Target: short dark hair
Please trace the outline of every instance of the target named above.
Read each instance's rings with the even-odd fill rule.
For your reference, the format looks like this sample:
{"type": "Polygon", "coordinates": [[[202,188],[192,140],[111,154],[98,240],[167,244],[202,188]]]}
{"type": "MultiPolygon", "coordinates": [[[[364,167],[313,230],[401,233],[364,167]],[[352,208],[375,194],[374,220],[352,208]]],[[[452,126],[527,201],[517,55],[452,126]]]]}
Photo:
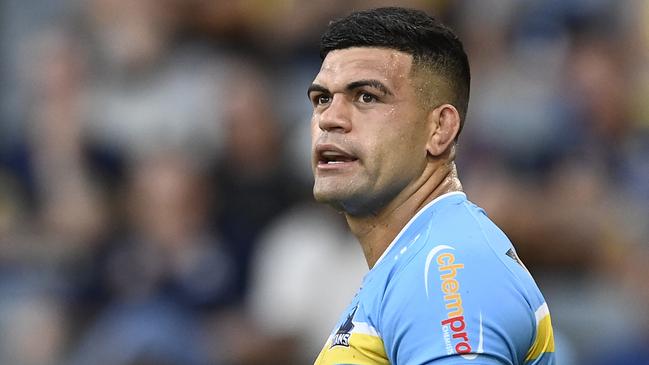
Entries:
{"type": "Polygon", "coordinates": [[[461,118],[460,131],[463,125],[468,106],[470,83],[470,71],[468,59],[461,42],[453,31],[438,20],[419,10],[394,7],[385,7],[355,12],[345,17],[332,21],[321,38],[320,49],[320,56],[323,60],[330,51],[354,47],[376,47],[393,49],[407,53],[413,56],[413,66],[434,70],[435,73],[448,81],[452,100],[447,101],[458,109],[461,118]]]}

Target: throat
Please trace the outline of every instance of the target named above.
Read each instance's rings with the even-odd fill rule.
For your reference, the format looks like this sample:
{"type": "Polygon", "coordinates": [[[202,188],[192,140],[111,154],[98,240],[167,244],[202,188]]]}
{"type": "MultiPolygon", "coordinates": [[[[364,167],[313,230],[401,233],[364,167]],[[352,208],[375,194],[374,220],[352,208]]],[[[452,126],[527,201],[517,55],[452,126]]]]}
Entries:
{"type": "Polygon", "coordinates": [[[389,217],[374,216],[368,217],[357,217],[346,215],[348,224],[352,232],[359,241],[369,268],[373,268],[375,264],[407,222],[407,220],[404,221],[392,219],[384,219],[389,217]]]}
{"type": "Polygon", "coordinates": [[[409,191],[406,189],[393,200],[375,214],[364,215],[360,216],[347,213],[345,215],[350,229],[359,241],[370,269],[372,268],[394,239],[410,220],[427,204],[440,196],[453,191],[463,191],[453,163],[448,170],[436,169],[429,178],[409,191]]]}

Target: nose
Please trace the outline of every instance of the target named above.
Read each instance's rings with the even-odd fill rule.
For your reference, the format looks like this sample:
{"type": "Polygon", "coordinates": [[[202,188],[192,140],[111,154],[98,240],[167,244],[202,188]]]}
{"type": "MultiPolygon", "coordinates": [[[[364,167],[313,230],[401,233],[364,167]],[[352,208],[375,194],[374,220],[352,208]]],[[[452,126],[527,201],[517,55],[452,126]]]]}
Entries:
{"type": "Polygon", "coordinates": [[[348,133],[351,129],[351,104],[345,99],[344,95],[338,94],[333,94],[331,103],[321,112],[317,121],[319,128],[323,131],[348,133]]]}

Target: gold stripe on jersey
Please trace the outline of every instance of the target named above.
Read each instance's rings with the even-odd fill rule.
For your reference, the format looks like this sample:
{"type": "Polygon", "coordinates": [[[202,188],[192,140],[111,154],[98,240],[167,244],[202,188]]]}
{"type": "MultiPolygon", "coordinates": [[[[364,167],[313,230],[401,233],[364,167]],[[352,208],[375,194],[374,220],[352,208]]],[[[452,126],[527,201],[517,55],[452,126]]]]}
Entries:
{"type": "Polygon", "coordinates": [[[349,341],[349,346],[337,346],[331,347],[331,341],[328,341],[316,360],[314,365],[354,364],[373,365],[390,365],[385,353],[383,341],[380,337],[367,334],[352,332],[349,341]]]}
{"type": "Polygon", "coordinates": [[[551,323],[551,317],[547,305],[545,303],[535,312],[537,325],[535,341],[530,348],[525,359],[525,362],[531,361],[536,359],[544,353],[554,352],[554,342],[553,331],[551,323]]]}

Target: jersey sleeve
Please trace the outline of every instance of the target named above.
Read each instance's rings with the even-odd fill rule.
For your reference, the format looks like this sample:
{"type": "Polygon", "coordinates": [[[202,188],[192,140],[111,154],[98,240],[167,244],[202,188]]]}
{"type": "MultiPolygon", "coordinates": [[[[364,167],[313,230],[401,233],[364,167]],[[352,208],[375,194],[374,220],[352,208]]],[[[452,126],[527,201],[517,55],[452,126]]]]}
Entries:
{"type": "Polygon", "coordinates": [[[498,259],[481,257],[474,252],[469,255],[449,244],[422,248],[428,252],[417,255],[395,275],[386,289],[381,307],[379,327],[383,337],[387,354],[392,365],[434,365],[467,364],[496,365],[525,365],[524,360],[535,339],[536,325],[535,314],[525,296],[525,289],[516,283],[516,279],[498,259]]]}

